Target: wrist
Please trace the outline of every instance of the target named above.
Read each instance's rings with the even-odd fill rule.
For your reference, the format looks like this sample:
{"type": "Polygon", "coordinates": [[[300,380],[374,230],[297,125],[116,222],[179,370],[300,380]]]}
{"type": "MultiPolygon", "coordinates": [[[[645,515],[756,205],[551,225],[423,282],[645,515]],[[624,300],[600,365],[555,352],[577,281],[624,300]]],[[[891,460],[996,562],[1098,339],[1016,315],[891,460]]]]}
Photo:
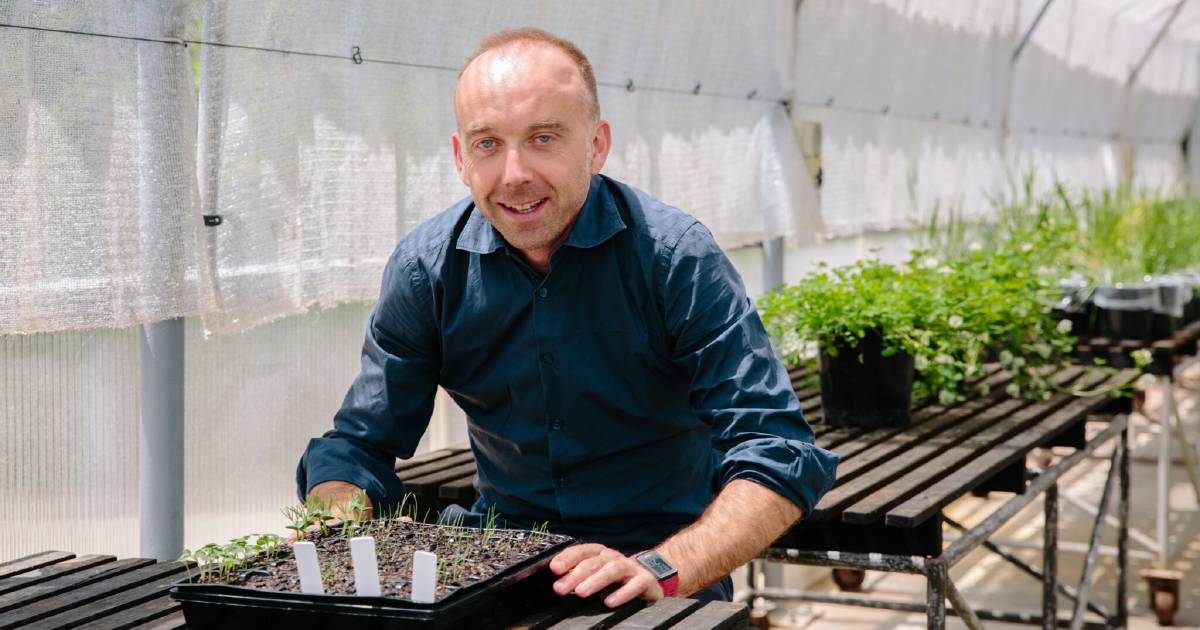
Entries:
{"type": "Polygon", "coordinates": [[[633,558],[647,570],[658,583],[663,592],[663,597],[677,597],[679,590],[679,576],[678,569],[655,549],[651,549],[634,554],[633,558]]]}

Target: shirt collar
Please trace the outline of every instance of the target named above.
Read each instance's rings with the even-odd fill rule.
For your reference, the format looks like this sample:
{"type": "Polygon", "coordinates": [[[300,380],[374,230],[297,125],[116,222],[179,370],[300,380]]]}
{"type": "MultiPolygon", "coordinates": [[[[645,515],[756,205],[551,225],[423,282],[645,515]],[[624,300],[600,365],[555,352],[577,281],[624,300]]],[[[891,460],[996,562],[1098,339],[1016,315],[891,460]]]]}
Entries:
{"type": "MultiPolygon", "coordinates": [[[[588,196],[573,227],[564,244],[581,249],[595,247],[626,228],[604,176],[596,175],[591,178],[588,196]]],[[[502,237],[473,203],[471,212],[458,238],[457,249],[480,254],[487,254],[508,246],[502,237]]]]}

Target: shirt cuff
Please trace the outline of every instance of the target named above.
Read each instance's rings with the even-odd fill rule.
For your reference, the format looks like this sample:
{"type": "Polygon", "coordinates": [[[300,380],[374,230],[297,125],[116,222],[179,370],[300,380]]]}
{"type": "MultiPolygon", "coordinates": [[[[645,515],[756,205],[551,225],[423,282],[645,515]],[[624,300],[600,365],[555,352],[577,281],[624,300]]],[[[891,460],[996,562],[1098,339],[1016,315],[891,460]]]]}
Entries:
{"type": "Polygon", "coordinates": [[[325,481],[343,481],[364,489],[375,507],[374,514],[385,514],[399,509],[404,495],[404,486],[395,473],[395,460],[375,453],[346,439],[323,437],[311,439],[298,464],[296,474],[297,494],[303,502],[313,487],[325,481]]]}
{"type": "Polygon", "coordinates": [[[740,443],[726,452],[718,474],[721,487],[738,478],[751,480],[790,500],[802,510],[804,518],[812,514],[817,504],[834,483],[839,457],[835,454],[806,442],[776,438],[757,438],[740,443]]]}

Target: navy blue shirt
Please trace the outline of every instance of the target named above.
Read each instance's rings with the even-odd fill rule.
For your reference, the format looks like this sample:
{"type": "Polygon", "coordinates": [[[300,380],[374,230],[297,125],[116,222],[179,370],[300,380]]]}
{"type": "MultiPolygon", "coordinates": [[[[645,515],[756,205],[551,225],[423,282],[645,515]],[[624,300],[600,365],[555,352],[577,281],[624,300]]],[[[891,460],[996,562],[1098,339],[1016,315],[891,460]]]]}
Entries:
{"type": "Polygon", "coordinates": [[[364,488],[377,506],[397,506],[405,492],[393,471],[395,458],[411,457],[428,425],[438,384],[466,411],[480,497],[473,511],[492,509],[516,523],[550,522],[550,528],[627,551],[649,548],[698,518],[720,488],[736,477],[752,480],[791,500],[807,515],[833,482],[837,456],[815,446],[784,367],[774,355],[760,319],[734,267],[697,219],[605,176],[595,176],[577,222],[543,276],[532,269],[467,198],[412,231],[400,243],[386,266],[379,301],[370,318],[361,359],[362,368],[334,419],[334,429],[311,441],[296,470],[299,495],[323,481],[342,480],[364,488]]]}

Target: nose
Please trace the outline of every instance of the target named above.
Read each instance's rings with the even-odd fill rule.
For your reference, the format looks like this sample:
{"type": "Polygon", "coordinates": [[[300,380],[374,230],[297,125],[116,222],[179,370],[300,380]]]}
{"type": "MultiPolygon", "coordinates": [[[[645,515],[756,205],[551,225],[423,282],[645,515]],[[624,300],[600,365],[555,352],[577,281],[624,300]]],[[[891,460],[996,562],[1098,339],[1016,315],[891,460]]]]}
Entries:
{"type": "Polygon", "coordinates": [[[515,147],[508,150],[506,154],[503,173],[503,184],[508,187],[518,187],[529,183],[532,178],[531,174],[525,162],[525,157],[519,147],[515,147]]]}

